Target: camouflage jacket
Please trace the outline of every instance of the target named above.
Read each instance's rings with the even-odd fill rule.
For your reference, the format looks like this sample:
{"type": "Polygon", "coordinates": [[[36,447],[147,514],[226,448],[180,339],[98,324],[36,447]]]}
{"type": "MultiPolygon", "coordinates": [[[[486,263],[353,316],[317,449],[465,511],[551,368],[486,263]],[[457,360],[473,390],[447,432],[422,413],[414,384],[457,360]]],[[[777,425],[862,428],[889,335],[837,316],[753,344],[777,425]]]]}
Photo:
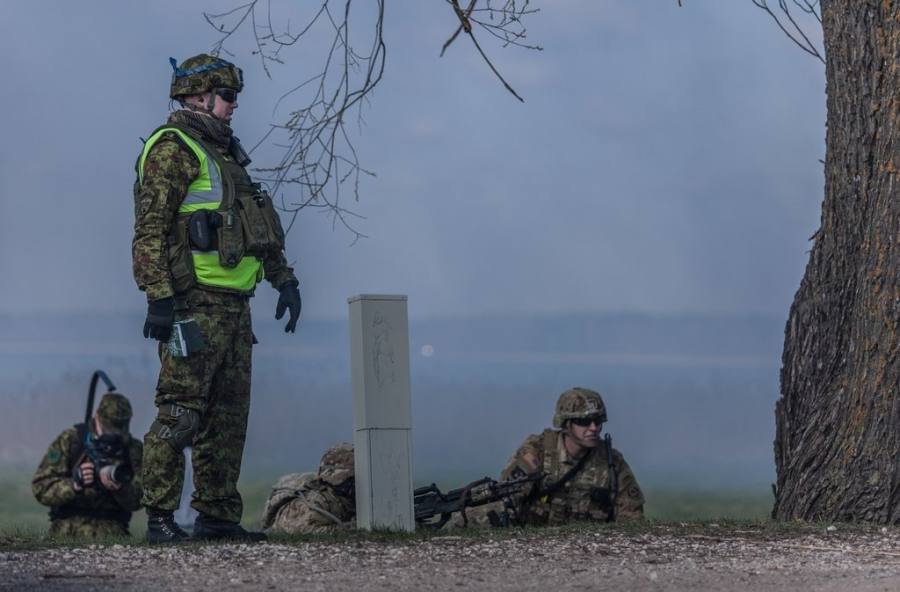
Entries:
{"type": "MultiPolygon", "coordinates": [[[[500,476],[503,480],[542,472],[546,474],[544,479],[514,500],[518,521],[534,525],[554,525],[563,524],[571,520],[607,520],[610,505],[609,476],[607,448],[603,441],[595,448],[590,450],[580,470],[558,489],[548,495],[540,495],[538,488],[559,480],[571,469],[577,465],[578,461],[569,457],[564,445],[560,431],[547,429],[541,435],[532,435],[527,438],[510,460],[500,476]]],[[[639,519],[643,517],[644,496],[633,473],[620,452],[612,449],[613,463],[616,470],[618,485],[615,495],[615,516],[617,520],[639,519]]]]}
{"type": "Polygon", "coordinates": [[[32,480],[32,491],[38,502],[57,510],[61,509],[76,514],[83,513],[84,515],[129,512],[139,509],[142,492],[141,480],[142,442],[132,437],[127,448],[134,475],[133,480],[116,491],[108,491],[99,484],[99,477],[94,486],[88,487],[79,492],[73,489],[72,470],[76,464],[84,461],[84,455],[74,458],[76,450],[82,448],[79,442],[76,427],[70,427],[61,433],[51,444],[43,458],[32,480]]]}
{"type": "MultiPolygon", "coordinates": [[[[174,295],[168,263],[167,237],[175,221],[177,212],[188,192],[188,187],[200,173],[199,160],[172,132],[163,135],[151,148],[144,163],[143,172],[143,182],[135,188],[135,220],[132,246],[133,274],[139,289],[146,293],[148,300],[156,300],[174,295]]],[[[263,260],[265,278],[277,289],[289,281],[297,281],[292,268],[288,266],[283,252],[268,254],[263,260]]],[[[234,161],[226,146],[204,139],[208,143],[216,147],[225,160],[234,161]]]]}
{"type": "Polygon", "coordinates": [[[334,487],[318,478],[316,473],[288,474],[280,478],[273,489],[266,503],[263,518],[263,527],[267,530],[292,534],[305,534],[325,532],[337,528],[352,528],[355,520],[355,501],[351,498],[337,495],[334,487]]]}

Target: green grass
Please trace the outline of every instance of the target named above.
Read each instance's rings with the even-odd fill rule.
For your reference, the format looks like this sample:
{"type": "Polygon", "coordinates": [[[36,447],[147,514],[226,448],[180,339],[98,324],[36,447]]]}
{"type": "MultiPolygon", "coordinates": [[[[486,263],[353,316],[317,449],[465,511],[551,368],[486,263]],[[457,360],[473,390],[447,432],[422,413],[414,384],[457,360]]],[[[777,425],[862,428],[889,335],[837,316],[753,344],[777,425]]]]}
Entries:
{"type": "MultiPolygon", "coordinates": [[[[718,522],[724,525],[735,521],[752,522],[767,521],[772,505],[771,493],[764,487],[730,490],[725,489],[704,491],[655,487],[647,490],[645,511],[649,521],[638,528],[650,528],[657,524],[701,523],[718,522]]],[[[50,544],[42,541],[48,526],[47,509],[36,502],[31,493],[30,483],[31,473],[27,469],[6,469],[0,471],[0,545],[17,547],[50,544]]],[[[244,518],[241,524],[250,529],[259,528],[263,508],[270,489],[276,478],[266,479],[255,476],[241,482],[239,487],[244,501],[244,518]]],[[[419,537],[436,536],[427,532],[408,535],[393,533],[363,533],[340,532],[331,534],[301,536],[273,537],[276,541],[291,542],[355,540],[359,539],[392,541],[408,540],[410,536],[419,537]]],[[[137,512],[131,520],[132,543],[142,540],[146,527],[144,512],[137,512]]],[[[83,541],[58,541],[52,544],[83,544],[83,541]]],[[[483,536],[475,531],[462,536],[483,536]]]]}
{"type": "Polygon", "coordinates": [[[4,534],[8,531],[29,532],[33,533],[46,531],[48,524],[48,508],[37,503],[33,496],[31,489],[31,474],[24,470],[5,470],[0,475],[0,534],[4,534]]]}
{"type": "Polygon", "coordinates": [[[760,488],[704,490],[672,489],[655,488],[646,492],[645,515],[650,519],[662,521],[683,521],[740,520],[766,520],[770,516],[774,501],[771,491],[767,491],[765,487],[760,488]]]}

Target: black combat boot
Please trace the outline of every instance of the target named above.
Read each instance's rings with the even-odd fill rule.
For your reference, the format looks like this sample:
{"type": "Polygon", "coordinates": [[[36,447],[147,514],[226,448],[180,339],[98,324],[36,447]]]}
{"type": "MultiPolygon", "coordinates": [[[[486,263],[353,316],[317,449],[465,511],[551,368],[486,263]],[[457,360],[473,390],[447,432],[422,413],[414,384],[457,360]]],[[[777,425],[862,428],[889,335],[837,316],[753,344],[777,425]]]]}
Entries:
{"type": "Polygon", "coordinates": [[[261,532],[250,532],[241,527],[239,523],[226,521],[209,516],[201,513],[196,517],[193,529],[193,538],[196,540],[228,540],[244,542],[259,542],[267,540],[267,536],[261,532]]]}
{"type": "Polygon", "coordinates": [[[183,530],[179,527],[175,521],[172,513],[148,511],[148,527],[146,535],[147,542],[151,544],[168,543],[182,543],[192,541],[192,538],[183,530]]]}

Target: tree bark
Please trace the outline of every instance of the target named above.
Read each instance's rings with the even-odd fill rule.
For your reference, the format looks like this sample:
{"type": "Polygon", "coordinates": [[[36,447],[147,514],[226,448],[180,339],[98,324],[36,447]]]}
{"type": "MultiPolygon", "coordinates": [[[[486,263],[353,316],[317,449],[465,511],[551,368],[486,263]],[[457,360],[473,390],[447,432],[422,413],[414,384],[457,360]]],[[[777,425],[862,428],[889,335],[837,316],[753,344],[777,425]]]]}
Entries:
{"type": "Polygon", "coordinates": [[[795,296],[786,327],[781,378],[781,398],[776,405],[775,457],[778,478],[774,516],[779,519],[850,520],[889,524],[900,524],[900,347],[898,343],[900,245],[900,3],[896,0],[821,0],[826,55],[827,121],[825,192],[821,220],[803,280],[795,296]]]}

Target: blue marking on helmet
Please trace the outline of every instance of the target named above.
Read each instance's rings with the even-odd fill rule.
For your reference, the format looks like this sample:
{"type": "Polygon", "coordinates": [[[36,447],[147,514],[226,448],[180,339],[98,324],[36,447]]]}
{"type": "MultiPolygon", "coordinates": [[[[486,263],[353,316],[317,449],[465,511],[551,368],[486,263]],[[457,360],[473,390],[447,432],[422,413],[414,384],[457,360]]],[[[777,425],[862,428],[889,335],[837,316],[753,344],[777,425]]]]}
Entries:
{"type": "Polygon", "coordinates": [[[186,70],[175,67],[175,77],[179,78],[218,69],[231,67],[233,65],[228,62],[220,59],[219,61],[211,63],[199,65],[186,70]]]}

